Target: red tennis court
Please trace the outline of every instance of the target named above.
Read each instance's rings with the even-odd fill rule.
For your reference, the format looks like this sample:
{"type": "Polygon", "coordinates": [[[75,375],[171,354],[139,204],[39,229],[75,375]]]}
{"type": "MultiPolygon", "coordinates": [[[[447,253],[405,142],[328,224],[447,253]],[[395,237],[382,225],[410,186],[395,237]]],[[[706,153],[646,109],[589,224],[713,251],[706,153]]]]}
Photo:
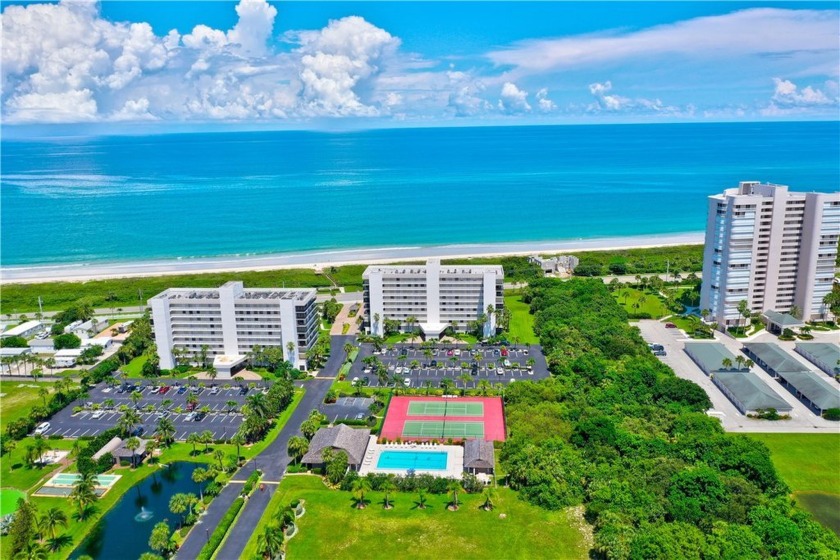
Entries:
{"type": "Polygon", "coordinates": [[[399,438],[406,440],[452,439],[456,440],[474,438],[495,441],[505,441],[505,426],[502,399],[498,397],[462,397],[456,398],[409,396],[399,396],[391,399],[380,436],[392,440],[399,438]]]}

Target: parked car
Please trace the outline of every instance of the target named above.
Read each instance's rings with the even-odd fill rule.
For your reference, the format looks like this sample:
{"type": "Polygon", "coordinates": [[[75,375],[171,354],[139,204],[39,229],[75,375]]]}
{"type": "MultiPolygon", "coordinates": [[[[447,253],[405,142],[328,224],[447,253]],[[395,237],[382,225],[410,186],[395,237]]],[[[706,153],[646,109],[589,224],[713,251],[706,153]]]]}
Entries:
{"type": "Polygon", "coordinates": [[[677,326],[673,323],[669,322],[665,324],[665,327],[670,329],[677,328],[677,326]]]}
{"type": "Polygon", "coordinates": [[[47,431],[48,431],[50,427],[50,423],[48,422],[42,422],[42,423],[38,425],[34,431],[35,435],[42,435],[47,431]]]}
{"type": "Polygon", "coordinates": [[[502,357],[507,357],[509,354],[508,349],[503,347],[502,349],[501,347],[500,353],[502,357]]]}
{"type": "Polygon", "coordinates": [[[210,390],[210,394],[213,395],[215,395],[219,393],[220,391],[220,389],[216,386],[215,386],[210,390]]]}
{"type": "Polygon", "coordinates": [[[361,420],[365,419],[366,416],[365,413],[361,412],[359,412],[355,417],[356,420],[361,420]]]}
{"type": "Polygon", "coordinates": [[[178,388],[177,393],[178,394],[180,395],[183,394],[187,391],[187,387],[186,386],[182,386],[178,388]]]}
{"type": "Polygon", "coordinates": [[[359,381],[359,377],[353,377],[352,382],[351,382],[353,386],[357,386],[359,381]]]}
{"type": "Polygon", "coordinates": [[[504,373],[505,373],[503,368],[497,368],[496,370],[496,374],[499,375],[504,375],[504,373]]]}
{"type": "Polygon", "coordinates": [[[157,386],[153,386],[150,391],[150,394],[157,394],[160,392],[161,388],[162,387],[157,386]]]}
{"type": "Polygon", "coordinates": [[[461,354],[461,350],[459,349],[455,349],[454,352],[454,356],[460,356],[461,354]]]}
{"type": "Polygon", "coordinates": [[[169,392],[171,388],[170,386],[162,386],[159,392],[161,395],[165,394],[169,392]]]}
{"type": "Polygon", "coordinates": [[[91,419],[98,419],[102,418],[103,415],[104,417],[104,412],[100,410],[97,411],[96,411],[91,415],[91,419]]]}
{"type": "Polygon", "coordinates": [[[130,436],[134,437],[138,437],[142,435],[145,431],[145,428],[142,426],[137,426],[130,432],[130,436]]]}
{"type": "Polygon", "coordinates": [[[453,356],[454,352],[451,348],[450,350],[447,351],[447,356],[453,356]]]}
{"type": "Polygon", "coordinates": [[[405,387],[409,387],[411,384],[411,379],[409,378],[405,378],[403,382],[405,387]]]}
{"type": "Polygon", "coordinates": [[[656,356],[666,356],[667,354],[668,353],[664,350],[658,350],[654,352],[655,357],[656,356]]]}
{"type": "Polygon", "coordinates": [[[197,412],[194,417],[193,420],[195,421],[199,421],[203,420],[206,416],[206,414],[202,412],[197,412]]]}
{"type": "Polygon", "coordinates": [[[506,359],[505,359],[503,363],[505,367],[511,367],[511,363],[510,360],[506,359]]]}
{"type": "Polygon", "coordinates": [[[190,412],[184,417],[184,421],[193,421],[197,413],[193,412],[190,412]]]}
{"type": "Polygon", "coordinates": [[[197,406],[196,403],[191,402],[186,404],[186,410],[189,412],[193,411],[196,407],[197,406]]]}

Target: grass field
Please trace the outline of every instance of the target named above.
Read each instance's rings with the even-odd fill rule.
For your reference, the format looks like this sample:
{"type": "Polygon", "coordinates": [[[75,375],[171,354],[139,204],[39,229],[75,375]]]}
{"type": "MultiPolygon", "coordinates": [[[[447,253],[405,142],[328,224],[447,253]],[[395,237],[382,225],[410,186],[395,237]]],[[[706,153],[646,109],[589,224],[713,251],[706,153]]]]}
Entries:
{"type": "Polygon", "coordinates": [[[28,416],[32,407],[45,404],[39,393],[39,388],[44,387],[53,393],[52,382],[37,382],[27,379],[0,382],[0,409],[2,413],[0,417],[0,431],[5,431],[5,425],[20,418],[28,416]]]}
{"type": "Polygon", "coordinates": [[[771,451],[771,457],[776,468],[782,478],[792,490],[794,497],[802,507],[812,513],[817,520],[840,535],[840,470],[837,465],[840,454],[840,434],[749,434],[753,438],[765,443],[771,451]]]}
{"type": "Polygon", "coordinates": [[[506,295],[504,298],[505,306],[510,312],[510,322],[508,335],[512,341],[518,340],[518,344],[538,344],[539,340],[535,334],[533,329],[534,321],[534,317],[530,312],[529,305],[521,301],[521,296],[517,295],[506,295]]]}
{"type": "Polygon", "coordinates": [[[588,558],[588,552],[581,530],[568,513],[547,511],[521,501],[514,492],[506,488],[498,488],[496,507],[491,513],[478,509],[484,498],[478,495],[459,495],[460,509],[454,512],[445,509],[450,499],[441,495],[428,495],[427,510],[416,509],[416,495],[397,493],[391,497],[395,508],[385,511],[382,506],[383,494],[372,492],[367,495],[368,507],[363,510],[354,509],[351,493],[326,488],[319,477],[308,475],[291,475],[283,480],[242,555],[245,560],[256,559],[256,539],[275,514],[295,499],[305,499],[306,514],[298,520],[299,533],[287,544],[288,558],[376,559],[411,558],[443,558],[476,559],[497,558],[588,558]]]}
{"type": "Polygon", "coordinates": [[[651,318],[661,318],[671,313],[656,294],[645,292],[628,287],[621,287],[614,291],[613,295],[616,300],[631,316],[643,313],[649,314],[651,318]],[[638,308],[633,306],[638,303],[640,304],[638,308]],[[640,300],[644,297],[644,301],[640,300]]]}
{"type": "Polygon", "coordinates": [[[143,366],[148,360],[150,356],[143,354],[136,357],[120,369],[124,372],[127,378],[138,378],[142,377],[142,370],[143,366]]]}
{"type": "Polygon", "coordinates": [[[0,516],[5,516],[17,510],[17,503],[20,498],[25,498],[26,494],[16,489],[8,488],[0,489],[0,516]]]}

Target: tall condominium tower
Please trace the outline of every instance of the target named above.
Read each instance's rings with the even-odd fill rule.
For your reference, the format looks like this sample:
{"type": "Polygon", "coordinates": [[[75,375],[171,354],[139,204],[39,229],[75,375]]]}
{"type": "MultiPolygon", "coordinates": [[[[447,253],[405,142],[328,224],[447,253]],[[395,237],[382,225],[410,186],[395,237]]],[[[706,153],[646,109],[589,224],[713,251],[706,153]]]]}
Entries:
{"type": "MultiPolygon", "coordinates": [[[[385,319],[399,321],[401,329],[418,327],[428,336],[438,336],[448,327],[453,326],[460,331],[466,330],[469,323],[478,319],[491,305],[497,311],[504,306],[503,282],[504,274],[502,266],[441,265],[440,259],[429,259],[425,265],[370,266],[363,272],[363,284],[367,326],[373,334],[383,335],[385,319]],[[418,323],[411,326],[407,320],[413,316],[418,323]]],[[[485,336],[495,332],[495,314],[491,314],[485,325],[485,336]]]]}
{"type": "Polygon", "coordinates": [[[194,363],[203,352],[216,364],[218,370],[228,373],[243,362],[254,346],[283,348],[283,356],[297,367],[305,367],[305,355],[317,339],[319,327],[315,289],[245,289],[242,282],[229,282],[216,289],[171,288],[150,299],[155,337],[161,368],[168,369],[175,367],[175,355],[180,354],[194,363]]]}
{"type": "Polygon", "coordinates": [[[736,326],[741,316],[737,308],[744,299],[751,312],[794,312],[802,320],[818,320],[827,317],[828,310],[823,300],[832,287],[840,228],[840,193],[789,192],[787,186],[743,181],[739,186],[709,197],[700,307],[712,311],[709,319],[723,326],[736,326]]]}

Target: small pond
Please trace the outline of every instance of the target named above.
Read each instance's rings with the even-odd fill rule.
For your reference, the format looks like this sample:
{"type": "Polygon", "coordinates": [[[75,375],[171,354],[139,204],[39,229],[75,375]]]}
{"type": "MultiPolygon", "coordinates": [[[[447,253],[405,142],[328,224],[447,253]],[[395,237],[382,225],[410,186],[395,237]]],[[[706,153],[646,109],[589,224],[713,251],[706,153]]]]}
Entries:
{"type": "Polygon", "coordinates": [[[179,517],[169,511],[169,500],[175,493],[193,493],[198,495],[198,486],[192,479],[192,472],[203,465],[199,463],[177,462],[159,469],[126,492],[113,508],[97,523],[90,534],[72,554],[71,560],[85,554],[97,560],[116,560],[137,559],[145,552],[153,552],[147,545],[154,525],[166,519],[172,531],[178,527],[179,517]]]}

